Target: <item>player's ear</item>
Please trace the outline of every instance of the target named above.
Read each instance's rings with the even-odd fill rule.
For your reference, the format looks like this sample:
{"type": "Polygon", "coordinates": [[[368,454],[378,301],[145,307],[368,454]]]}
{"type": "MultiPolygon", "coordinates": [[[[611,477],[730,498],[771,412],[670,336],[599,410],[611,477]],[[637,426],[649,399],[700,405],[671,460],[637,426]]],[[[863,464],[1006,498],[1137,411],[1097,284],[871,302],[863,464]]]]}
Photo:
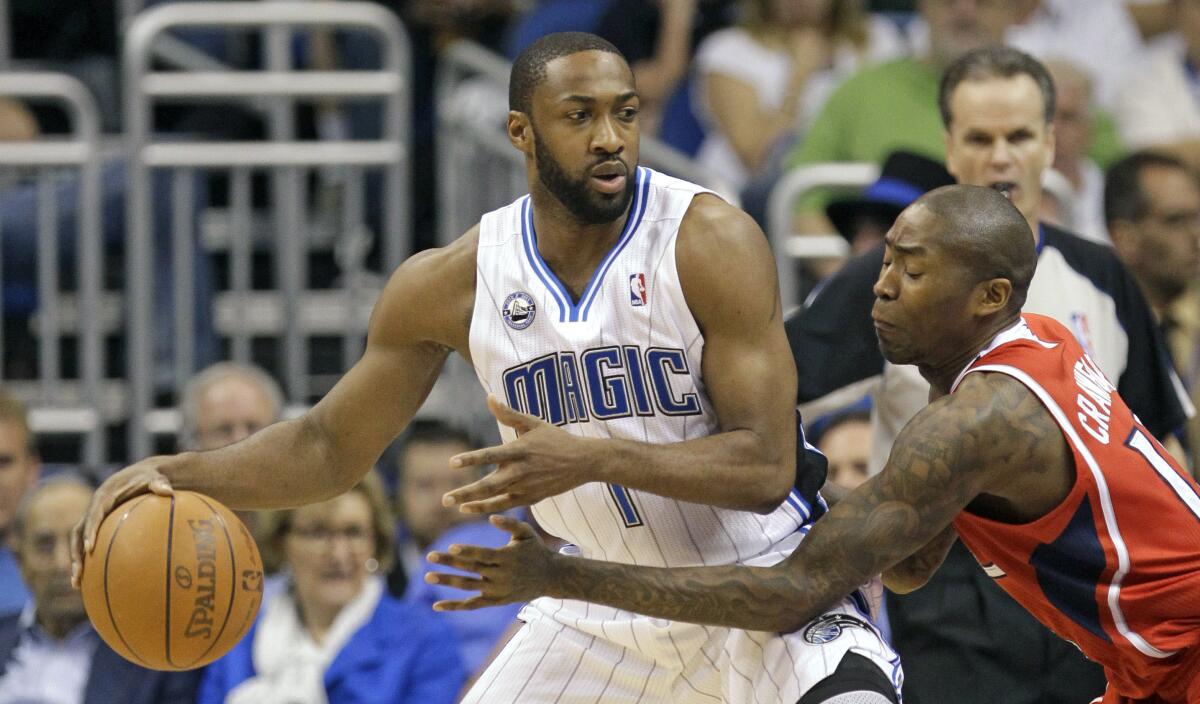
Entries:
{"type": "Polygon", "coordinates": [[[976,312],[981,318],[998,313],[1007,308],[1013,292],[1013,287],[1011,281],[1005,278],[994,278],[981,283],[977,289],[976,312]]]}
{"type": "Polygon", "coordinates": [[[531,123],[527,115],[521,111],[510,110],[508,115],[507,132],[510,142],[519,150],[525,153],[531,153],[533,148],[533,136],[531,123]]]}

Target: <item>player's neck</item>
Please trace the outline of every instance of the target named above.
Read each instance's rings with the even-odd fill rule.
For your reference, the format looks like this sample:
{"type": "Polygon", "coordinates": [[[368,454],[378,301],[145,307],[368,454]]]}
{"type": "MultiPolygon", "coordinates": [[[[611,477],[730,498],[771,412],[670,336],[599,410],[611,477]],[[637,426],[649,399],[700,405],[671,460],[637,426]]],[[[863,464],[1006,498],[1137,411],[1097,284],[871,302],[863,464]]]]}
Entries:
{"type": "Polygon", "coordinates": [[[554,273],[571,291],[574,296],[580,295],[594,271],[619,238],[628,216],[628,207],[622,216],[611,222],[597,225],[580,223],[557,199],[547,193],[539,193],[535,190],[531,194],[533,205],[533,217],[539,254],[554,273]]]}
{"type": "Polygon", "coordinates": [[[959,351],[945,358],[929,364],[918,364],[919,373],[930,384],[934,394],[940,396],[950,393],[952,386],[964,369],[974,361],[982,351],[986,349],[999,334],[1013,325],[1019,320],[1020,314],[1016,312],[1002,317],[991,323],[981,327],[967,339],[946,347],[959,351]]]}

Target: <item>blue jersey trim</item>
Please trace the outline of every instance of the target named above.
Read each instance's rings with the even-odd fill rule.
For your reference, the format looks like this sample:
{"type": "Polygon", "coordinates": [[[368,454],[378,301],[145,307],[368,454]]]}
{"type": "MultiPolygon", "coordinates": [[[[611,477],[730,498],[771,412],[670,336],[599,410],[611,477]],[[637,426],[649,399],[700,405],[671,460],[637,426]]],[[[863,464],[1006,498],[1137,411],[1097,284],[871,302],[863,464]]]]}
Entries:
{"type": "Polygon", "coordinates": [[[635,233],[645,213],[650,179],[649,171],[640,167],[635,172],[635,187],[626,222],[620,237],[593,274],[581,296],[579,302],[575,303],[568,289],[544,262],[537,247],[537,236],[533,220],[531,201],[527,196],[522,213],[522,237],[525,253],[533,269],[554,298],[559,308],[559,322],[571,322],[586,321],[587,315],[608,270],[635,233]]]}
{"type": "Polygon", "coordinates": [[[560,292],[569,302],[570,298],[565,289],[555,276],[548,269],[537,253],[535,240],[530,237],[532,226],[531,199],[527,196],[522,206],[522,241],[526,255],[534,271],[553,297],[559,307],[559,322],[563,322],[567,308],[560,292]]]}

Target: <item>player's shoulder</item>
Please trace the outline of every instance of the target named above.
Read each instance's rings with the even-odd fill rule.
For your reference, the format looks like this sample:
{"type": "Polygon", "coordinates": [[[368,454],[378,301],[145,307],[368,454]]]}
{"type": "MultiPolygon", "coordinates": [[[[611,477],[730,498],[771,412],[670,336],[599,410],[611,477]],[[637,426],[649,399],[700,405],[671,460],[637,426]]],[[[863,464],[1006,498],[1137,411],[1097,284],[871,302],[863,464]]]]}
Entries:
{"type": "Polygon", "coordinates": [[[767,245],[765,235],[751,216],[718,196],[710,193],[698,193],[691,200],[679,226],[679,247],[699,250],[703,253],[718,254],[711,249],[767,245]]]}
{"type": "Polygon", "coordinates": [[[457,339],[468,326],[474,302],[476,259],[480,227],[476,225],[459,238],[443,247],[426,249],[411,256],[394,271],[380,296],[375,315],[385,322],[403,319],[435,339],[457,339]],[[462,315],[452,315],[449,311],[459,311],[462,315]]]}

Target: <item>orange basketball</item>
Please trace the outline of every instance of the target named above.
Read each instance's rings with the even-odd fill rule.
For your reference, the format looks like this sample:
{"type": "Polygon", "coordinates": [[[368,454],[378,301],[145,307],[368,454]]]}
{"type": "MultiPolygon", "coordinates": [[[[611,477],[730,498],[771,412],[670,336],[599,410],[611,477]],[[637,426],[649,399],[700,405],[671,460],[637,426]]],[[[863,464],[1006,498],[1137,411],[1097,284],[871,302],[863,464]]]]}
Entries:
{"type": "Polygon", "coordinates": [[[254,621],[262,598],[263,568],[257,546],[244,524],[226,507],[204,494],[177,490],[172,498],[146,493],[121,504],[101,522],[93,552],[86,559],[81,582],[84,604],[90,620],[106,643],[129,661],[155,670],[186,670],[203,666],[223,656],[245,635],[254,621]]]}

